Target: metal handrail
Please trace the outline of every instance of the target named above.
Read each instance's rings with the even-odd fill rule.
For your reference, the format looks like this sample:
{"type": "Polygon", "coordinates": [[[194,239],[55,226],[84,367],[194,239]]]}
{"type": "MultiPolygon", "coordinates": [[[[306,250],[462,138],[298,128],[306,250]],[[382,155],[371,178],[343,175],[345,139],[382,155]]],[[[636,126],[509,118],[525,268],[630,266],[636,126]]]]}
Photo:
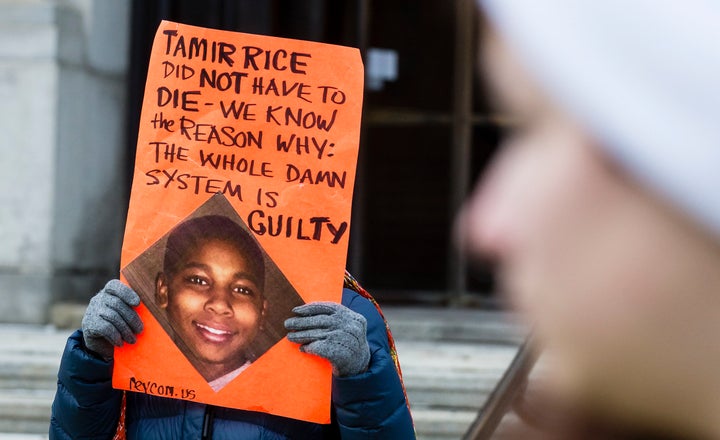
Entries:
{"type": "Polygon", "coordinates": [[[505,415],[510,411],[513,403],[524,390],[529,375],[538,358],[538,353],[531,333],[522,344],[513,360],[479,412],[476,418],[463,436],[463,440],[489,440],[505,415]]]}

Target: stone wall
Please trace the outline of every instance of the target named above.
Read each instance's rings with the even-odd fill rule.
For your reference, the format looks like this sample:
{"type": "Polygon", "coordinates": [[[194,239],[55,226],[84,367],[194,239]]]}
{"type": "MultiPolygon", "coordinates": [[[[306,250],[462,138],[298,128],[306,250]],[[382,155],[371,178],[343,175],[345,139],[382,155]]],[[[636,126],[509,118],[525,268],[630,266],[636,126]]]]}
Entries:
{"type": "Polygon", "coordinates": [[[129,24],[129,0],[67,0],[0,0],[0,186],[0,322],[46,323],[49,309],[57,301],[86,301],[105,279],[117,274],[126,202],[125,85],[129,24]]]}

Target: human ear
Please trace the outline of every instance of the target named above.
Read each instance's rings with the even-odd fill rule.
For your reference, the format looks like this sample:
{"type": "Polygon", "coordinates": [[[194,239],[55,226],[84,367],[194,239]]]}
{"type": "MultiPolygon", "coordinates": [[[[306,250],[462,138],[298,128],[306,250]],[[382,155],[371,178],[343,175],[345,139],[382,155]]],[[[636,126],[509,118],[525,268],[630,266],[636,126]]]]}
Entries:
{"type": "Polygon", "coordinates": [[[160,272],[156,277],[155,294],[155,300],[158,305],[162,308],[166,308],[168,304],[168,288],[167,279],[164,273],[160,272]]]}

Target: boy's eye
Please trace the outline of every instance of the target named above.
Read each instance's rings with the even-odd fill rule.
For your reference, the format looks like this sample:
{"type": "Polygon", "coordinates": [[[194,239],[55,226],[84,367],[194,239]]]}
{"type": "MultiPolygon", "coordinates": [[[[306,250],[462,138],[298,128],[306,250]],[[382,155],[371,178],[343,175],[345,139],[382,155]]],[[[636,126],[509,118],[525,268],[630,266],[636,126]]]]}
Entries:
{"type": "Polygon", "coordinates": [[[198,276],[190,276],[189,278],[188,276],[188,281],[192,284],[202,286],[204,286],[208,285],[207,281],[204,279],[198,276]]]}
{"type": "Polygon", "coordinates": [[[236,293],[243,295],[252,295],[253,293],[254,292],[250,289],[246,287],[242,286],[237,286],[233,288],[233,292],[236,293]]]}

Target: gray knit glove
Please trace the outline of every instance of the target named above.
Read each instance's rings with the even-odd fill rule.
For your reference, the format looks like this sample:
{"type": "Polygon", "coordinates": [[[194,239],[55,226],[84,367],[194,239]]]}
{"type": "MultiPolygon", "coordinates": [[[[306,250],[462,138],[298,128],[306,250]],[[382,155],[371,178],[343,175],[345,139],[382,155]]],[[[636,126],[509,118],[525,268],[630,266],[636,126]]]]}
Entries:
{"type": "Polygon", "coordinates": [[[290,318],[285,321],[285,327],[289,330],[288,339],[292,342],[301,344],[300,351],[323,357],[331,362],[334,375],[341,377],[351,376],[367,371],[370,359],[370,352],[366,335],[367,323],[365,317],[340,304],[331,302],[315,302],[296,307],[292,311],[299,316],[290,318]]]}
{"type": "Polygon", "coordinates": [[[84,341],[87,348],[93,352],[101,356],[104,360],[109,361],[113,358],[114,346],[122,346],[124,342],[131,343],[137,342],[135,335],[142,331],[143,325],[137,313],[133,308],[140,304],[140,299],[136,292],[118,280],[110,280],[106,286],[91,299],[82,320],[82,328],[84,341]]]}

